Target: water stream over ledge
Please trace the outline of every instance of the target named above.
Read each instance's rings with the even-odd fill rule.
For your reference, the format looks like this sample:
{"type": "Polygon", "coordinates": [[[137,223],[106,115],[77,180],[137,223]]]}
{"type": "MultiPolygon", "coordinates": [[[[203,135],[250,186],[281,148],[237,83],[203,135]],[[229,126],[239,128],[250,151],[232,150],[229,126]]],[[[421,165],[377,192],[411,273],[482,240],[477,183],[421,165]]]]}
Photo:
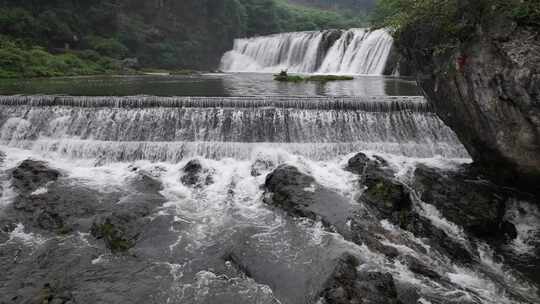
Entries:
{"type": "MultiPolygon", "coordinates": [[[[0,266],[11,270],[6,278],[0,278],[0,302],[25,282],[28,287],[18,293],[21,298],[48,283],[82,303],[97,301],[160,303],[281,304],[318,303],[322,285],[334,270],[338,259],[345,253],[353,254],[361,263],[356,270],[360,273],[381,272],[391,274],[402,303],[465,303],[469,304],[532,303],[538,300],[538,288],[512,267],[497,259],[489,246],[464,233],[462,228],[444,218],[436,208],[415,199],[414,206],[419,214],[448,238],[470,251],[472,259],[465,263],[431,245],[440,240],[418,237],[376,216],[357,200],[363,193],[361,177],[343,169],[355,153],[362,151],[385,158],[397,181],[409,185],[413,170],[420,164],[453,171],[461,164],[470,162],[468,155],[452,131],[442,123],[421,96],[361,96],[357,97],[319,96],[244,96],[243,97],[69,96],[60,95],[0,96],[0,152],[6,156],[0,156],[0,222],[14,224],[6,242],[0,242],[0,266]],[[317,220],[294,218],[279,209],[266,204],[263,186],[268,175],[282,164],[293,166],[314,179],[311,186],[298,190],[325,198],[331,211],[340,204],[359,212],[359,229],[396,252],[398,256],[390,257],[363,244],[354,243],[317,220]],[[71,215],[78,221],[73,231],[62,234],[45,229],[16,207],[22,204],[7,180],[10,172],[27,159],[43,160],[63,174],[59,179],[48,181],[23,196],[33,202],[44,202],[54,205],[56,214],[64,212],[58,205],[76,200],[82,206],[71,215]],[[133,229],[141,229],[134,245],[126,255],[114,254],[83,225],[88,218],[120,214],[129,221],[132,209],[157,196],[163,199],[162,203],[144,215],[133,229]],[[421,261],[430,269],[420,273],[406,262],[410,259],[421,261]],[[21,263],[13,263],[1,258],[16,255],[21,263]],[[189,170],[199,170],[195,179],[189,170]],[[42,265],[54,265],[54,272],[42,265]]],[[[517,201],[508,217],[517,222],[525,205],[532,210],[526,223],[519,227],[520,254],[530,254],[535,232],[536,208],[517,201]]]]}

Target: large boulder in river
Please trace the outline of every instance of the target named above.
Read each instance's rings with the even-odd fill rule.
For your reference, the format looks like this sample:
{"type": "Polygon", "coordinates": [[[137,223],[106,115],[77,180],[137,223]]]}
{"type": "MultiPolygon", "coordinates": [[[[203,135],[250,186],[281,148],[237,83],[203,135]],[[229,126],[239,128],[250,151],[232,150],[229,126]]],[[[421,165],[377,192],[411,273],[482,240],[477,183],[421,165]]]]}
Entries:
{"type": "Polygon", "coordinates": [[[12,182],[12,187],[21,195],[29,195],[36,190],[46,185],[47,183],[56,181],[61,174],[58,170],[50,168],[46,163],[32,160],[25,160],[11,172],[12,182]]]}
{"type": "Polygon", "coordinates": [[[91,234],[98,239],[102,239],[107,247],[114,253],[119,253],[127,251],[134,246],[147,225],[151,221],[148,217],[155,209],[163,204],[167,200],[158,192],[163,188],[161,183],[144,172],[139,172],[130,182],[132,188],[134,192],[129,195],[124,197],[118,202],[112,206],[110,212],[102,214],[96,217],[92,225],[91,234]]]}
{"type": "Polygon", "coordinates": [[[18,194],[6,212],[12,212],[12,218],[16,218],[26,226],[63,234],[75,229],[86,231],[84,221],[79,221],[93,215],[103,199],[97,197],[96,192],[78,185],[74,185],[60,179],[61,173],[57,170],[49,167],[46,163],[32,160],[25,160],[17,167],[11,171],[11,184],[14,190],[18,194]]]}
{"type": "Polygon", "coordinates": [[[94,222],[90,233],[97,239],[102,239],[107,247],[114,253],[118,253],[126,251],[134,246],[137,239],[141,233],[141,230],[145,223],[144,217],[150,214],[151,209],[144,200],[130,201],[122,203],[117,209],[110,214],[98,217],[94,222]]]}
{"type": "Polygon", "coordinates": [[[378,304],[395,304],[399,303],[393,277],[389,273],[371,272],[358,272],[356,268],[359,266],[358,260],[353,256],[347,254],[340,258],[332,275],[325,284],[325,288],[321,293],[322,303],[327,304],[359,304],[363,303],[378,304]]]}
{"type": "Polygon", "coordinates": [[[288,165],[282,165],[275,169],[272,173],[267,176],[265,184],[266,191],[265,196],[265,202],[278,207],[284,210],[288,213],[296,217],[302,217],[309,218],[313,220],[321,220],[325,225],[334,227],[340,230],[344,230],[348,216],[352,210],[350,204],[340,195],[322,186],[312,177],[300,171],[295,167],[288,165]]]}
{"type": "Polygon", "coordinates": [[[444,217],[464,228],[468,232],[478,237],[498,239],[512,239],[516,237],[516,228],[504,219],[506,211],[506,204],[509,198],[508,194],[499,186],[468,172],[464,169],[456,171],[444,171],[420,165],[415,171],[413,187],[419,192],[421,200],[437,207],[444,217]]]}
{"type": "Polygon", "coordinates": [[[194,187],[199,187],[203,185],[208,185],[212,183],[212,177],[208,169],[203,167],[202,163],[198,159],[193,159],[186,164],[183,169],[183,174],[181,178],[181,181],[184,185],[194,187]]]}
{"type": "Polygon", "coordinates": [[[395,222],[399,222],[404,213],[411,212],[412,204],[409,193],[403,184],[395,181],[393,171],[388,167],[388,163],[382,158],[375,156],[371,158],[362,153],[359,153],[349,160],[346,169],[361,176],[360,182],[366,187],[360,199],[365,205],[374,209],[380,213],[386,218],[393,218],[395,222]]]}
{"type": "MultiPolygon", "coordinates": [[[[359,181],[365,189],[359,200],[379,218],[388,220],[395,225],[414,234],[418,237],[429,239],[432,246],[444,252],[465,263],[471,260],[471,253],[461,244],[447,235],[444,231],[432,224],[430,220],[418,214],[413,205],[410,192],[403,184],[395,180],[394,175],[385,160],[377,156],[369,157],[363,153],[359,153],[349,160],[346,169],[361,176],[359,181]]],[[[393,251],[377,242],[361,222],[362,217],[356,211],[350,218],[350,225],[352,241],[359,244],[364,243],[370,247],[384,253],[388,256],[397,256],[397,251],[393,251]]]]}
{"type": "MultiPolygon", "coordinates": [[[[491,6],[492,1],[461,0],[453,21],[457,28],[466,29],[462,36],[454,37],[446,25],[433,24],[433,19],[418,20],[401,29],[397,42],[401,52],[413,66],[416,76],[428,99],[444,122],[454,130],[472,157],[492,179],[531,191],[539,192],[540,172],[540,40],[537,29],[511,19],[495,5],[491,6]]],[[[517,6],[527,6],[528,1],[521,1],[517,6]]]]}

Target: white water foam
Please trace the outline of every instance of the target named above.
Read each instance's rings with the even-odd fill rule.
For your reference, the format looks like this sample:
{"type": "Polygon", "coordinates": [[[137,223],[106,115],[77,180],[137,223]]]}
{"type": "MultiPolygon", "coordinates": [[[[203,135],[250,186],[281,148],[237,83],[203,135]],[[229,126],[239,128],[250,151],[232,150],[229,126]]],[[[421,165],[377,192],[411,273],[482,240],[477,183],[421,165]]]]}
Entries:
{"type": "Polygon", "coordinates": [[[517,233],[517,237],[512,244],[512,248],[516,253],[526,255],[532,255],[536,254],[534,251],[540,243],[540,211],[538,207],[532,204],[527,202],[513,201],[507,210],[507,214],[505,215],[505,219],[511,222],[516,227],[517,233]]]}
{"type": "Polygon", "coordinates": [[[297,32],[235,40],[234,49],[223,56],[221,66],[222,70],[230,72],[255,72],[276,73],[282,70],[297,73],[319,73],[381,75],[385,69],[387,60],[393,44],[393,39],[384,29],[380,29],[371,31],[367,29],[352,29],[347,31],[297,32]],[[340,36],[336,41],[324,42],[336,34],[340,36]],[[322,46],[327,43],[333,43],[328,51],[322,46]]]}

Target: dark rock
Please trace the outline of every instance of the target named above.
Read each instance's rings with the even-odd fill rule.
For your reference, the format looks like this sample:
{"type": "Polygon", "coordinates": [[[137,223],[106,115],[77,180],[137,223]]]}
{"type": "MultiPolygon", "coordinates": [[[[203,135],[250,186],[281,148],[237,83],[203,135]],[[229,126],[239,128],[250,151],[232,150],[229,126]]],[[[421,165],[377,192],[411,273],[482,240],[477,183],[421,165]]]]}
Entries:
{"type": "Polygon", "coordinates": [[[97,191],[82,187],[73,185],[66,181],[60,181],[61,175],[59,171],[50,168],[44,163],[31,160],[25,160],[11,172],[13,187],[18,194],[10,208],[12,208],[15,216],[28,227],[33,227],[62,234],[68,233],[73,230],[81,229],[77,223],[79,219],[91,217],[99,207],[101,202],[108,200],[104,197],[100,197],[97,191]]]}
{"type": "Polygon", "coordinates": [[[15,231],[16,225],[12,222],[4,221],[0,221],[0,244],[2,244],[8,241],[9,239],[9,233],[11,233],[14,229],[15,231]]]}
{"type": "Polygon", "coordinates": [[[424,264],[424,263],[413,257],[409,256],[405,256],[404,258],[407,266],[412,272],[416,273],[431,279],[434,280],[440,281],[443,278],[435,271],[429,268],[429,266],[424,264]]]}
{"type": "Polygon", "coordinates": [[[187,186],[195,186],[208,185],[212,183],[213,181],[208,169],[203,168],[203,167],[199,160],[194,159],[188,162],[183,169],[184,174],[181,178],[182,183],[187,186]]]}
{"type": "Polygon", "coordinates": [[[251,175],[255,177],[257,176],[261,176],[264,172],[269,170],[275,167],[276,165],[273,161],[266,159],[257,158],[254,162],[251,167],[251,175]]]}
{"type": "Polygon", "coordinates": [[[360,153],[349,160],[348,165],[346,169],[361,176],[361,182],[366,188],[359,200],[372,209],[378,213],[384,218],[388,218],[399,225],[412,211],[412,204],[408,190],[406,190],[404,185],[394,180],[393,172],[388,167],[386,161],[378,157],[370,158],[362,153],[360,153]]]}
{"type": "Polygon", "coordinates": [[[419,166],[415,171],[414,186],[419,193],[422,201],[435,206],[440,210],[444,217],[459,225],[469,232],[478,237],[500,239],[512,239],[516,237],[517,233],[514,225],[504,220],[508,195],[504,189],[486,180],[482,180],[477,176],[469,174],[466,169],[458,171],[443,171],[423,166],[419,166]]]}
{"type": "Polygon", "coordinates": [[[94,224],[91,231],[92,235],[98,239],[104,239],[106,246],[114,253],[123,252],[133,247],[139,232],[138,230],[133,231],[133,225],[132,224],[133,218],[123,215],[116,215],[116,214],[95,223],[94,224]]]}
{"type": "Polygon", "coordinates": [[[411,211],[412,205],[408,191],[406,191],[403,185],[391,180],[380,177],[378,178],[369,178],[366,182],[367,189],[361,197],[361,200],[368,205],[374,208],[386,217],[390,218],[394,218],[394,222],[399,222],[401,217],[406,216],[406,213],[411,211]]]}
{"type": "Polygon", "coordinates": [[[406,59],[403,55],[400,54],[398,48],[394,45],[393,45],[387,60],[385,68],[382,75],[397,76],[412,76],[413,74],[412,68],[410,63],[406,59]]]}
{"type": "Polygon", "coordinates": [[[60,177],[61,173],[57,170],[49,168],[46,163],[32,160],[25,160],[16,168],[11,173],[13,187],[20,195],[29,195],[34,191],[50,182],[54,182],[60,177]]]}
{"type": "Polygon", "coordinates": [[[359,262],[354,256],[348,255],[344,255],[339,261],[331,277],[325,284],[325,289],[322,291],[321,296],[326,304],[343,304],[362,303],[385,304],[399,303],[396,290],[392,276],[388,273],[370,272],[358,272],[356,268],[359,266],[359,262]]]}
{"type": "Polygon", "coordinates": [[[252,277],[248,268],[243,265],[241,259],[233,252],[228,252],[223,258],[223,260],[230,264],[237,273],[240,273],[248,277],[252,277]]]}
{"type": "Polygon", "coordinates": [[[323,36],[319,45],[319,49],[317,53],[318,54],[317,61],[314,66],[321,66],[328,52],[335,43],[338,39],[339,40],[344,33],[342,30],[326,30],[328,31],[324,31],[323,36]]]}
{"type": "Polygon", "coordinates": [[[266,189],[272,193],[272,199],[265,202],[278,206],[287,212],[295,216],[306,217],[313,219],[315,219],[319,216],[309,209],[309,207],[312,203],[312,195],[305,190],[311,187],[315,184],[315,179],[307,175],[302,173],[296,168],[292,166],[283,165],[267,176],[265,184],[266,189]]]}
{"type": "Polygon", "coordinates": [[[267,176],[265,184],[266,190],[264,202],[278,207],[284,210],[292,216],[309,218],[313,220],[320,220],[327,226],[335,227],[340,231],[344,231],[348,216],[350,215],[352,208],[345,198],[336,193],[325,188],[318,184],[313,177],[303,173],[293,166],[283,165],[275,169],[272,173],[267,176]]]}
{"type": "MultiPolygon", "coordinates": [[[[451,238],[443,231],[435,226],[427,219],[417,214],[413,207],[410,194],[403,184],[396,181],[392,172],[385,161],[377,157],[372,159],[361,153],[349,160],[347,169],[352,172],[360,174],[362,182],[366,189],[359,199],[365,206],[380,218],[386,219],[403,229],[411,232],[418,237],[429,239],[432,246],[464,263],[470,262],[472,257],[468,250],[461,244],[451,238]]],[[[359,244],[364,243],[369,247],[376,250],[391,258],[395,257],[400,253],[395,249],[381,244],[366,227],[362,222],[362,216],[352,216],[351,221],[352,241],[359,244]]]]}
{"type": "MultiPolygon", "coordinates": [[[[44,192],[32,195],[30,194],[20,195],[16,197],[12,206],[26,225],[63,234],[67,233],[73,230],[87,231],[77,220],[93,216],[100,207],[100,203],[106,201],[107,197],[101,197],[97,192],[87,188],[76,186],[63,182],[56,182],[53,184],[49,184],[44,192]]],[[[114,196],[108,199],[114,199],[114,196]]]]}
{"type": "Polygon", "coordinates": [[[185,174],[181,179],[182,182],[187,185],[193,185],[197,183],[198,181],[198,175],[202,172],[203,168],[199,160],[192,160],[187,163],[183,169],[183,170],[185,174]]]}
{"type": "Polygon", "coordinates": [[[383,233],[378,226],[372,225],[367,224],[365,220],[366,216],[357,211],[352,214],[349,219],[350,227],[350,240],[354,243],[359,245],[364,244],[371,250],[381,253],[388,257],[388,258],[393,259],[400,255],[399,251],[395,248],[390,246],[386,246],[382,244],[379,235],[383,233]]]}
{"type": "Polygon", "coordinates": [[[406,189],[404,185],[394,180],[394,175],[392,171],[385,160],[376,156],[372,159],[361,153],[360,153],[349,160],[348,165],[346,169],[361,176],[361,183],[367,188],[359,199],[366,205],[375,209],[386,218],[394,218],[394,222],[399,222],[399,218],[411,210],[412,204],[409,193],[406,189]]]}
{"type": "Polygon", "coordinates": [[[376,177],[382,177],[391,178],[393,174],[392,170],[388,167],[388,163],[383,159],[377,156],[373,156],[373,158],[368,157],[365,153],[358,153],[348,161],[346,169],[347,170],[359,175],[363,178],[362,182],[369,177],[375,178],[376,177]]]}
{"type": "Polygon", "coordinates": [[[156,194],[135,194],[127,197],[115,205],[115,209],[112,213],[98,216],[92,225],[91,233],[95,238],[104,240],[106,246],[114,253],[119,253],[124,252],[133,247],[141,234],[146,224],[150,221],[147,217],[157,207],[161,205],[166,201],[164,197],[156,194]]]}
{"type": "Polygon", "coordinates": [[[512,185],[524,190],[538,193],[540,176],[540,37],[535,29],[520,25],[502,16],[492,17],[481,16],[469,17],[470,12],[489,13],[492,9],[480,10],[468,7],[481,3],[477,1],[459,1],[466,6],[459,10],[463,16],[460,22],[475,24],[466,38],[453,48],[439,48],[441,38],[447,34],[430,25],[414,23],[403,29],[397,42],[402,53],[413,66],[418,82],[426,94],[428,99],[444,122],[454,130],[475,161],[490,178],[500,183],[512,185]],[[479,24],[477,20],[486,20],[479,24]]]}
{"type": "Polygon", "coordinates": [[[168,289],[173,279],[170,274],[170,267],[128,256],[124,256],[116,258],[104,258],[102,262],[93,262],[102,253],[98,247],[85,245],[75,236],[74,238],[51,239],[35,250],[29,251],[19,246],[3,247],[0,253],[0,303],[62,303],[117,303],[122,304],[133,303],[133,299],[137,299],[145,303],[163,303],[167,300],[162,298],[159,291],[168,289]]]}

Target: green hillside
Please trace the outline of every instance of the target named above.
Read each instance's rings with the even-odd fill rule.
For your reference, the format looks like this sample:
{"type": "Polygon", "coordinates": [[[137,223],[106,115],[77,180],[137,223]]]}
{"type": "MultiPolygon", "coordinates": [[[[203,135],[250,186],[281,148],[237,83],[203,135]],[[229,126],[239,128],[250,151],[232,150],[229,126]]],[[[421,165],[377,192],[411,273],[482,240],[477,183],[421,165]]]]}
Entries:
{"type": "Polygon", "coordinates": [[[159,0],[155,1],[135,0],[63,0],[40,1],[22,0],[0,0],[0,77],[37,77],[116,73],[129,73],[141,68],[188,69],[208,70],[217,68],[222,54],[232,47],[233,38],[299,30],[316,30],[328,28],[344,28],[363,25],[363,19],[352,15],[345,15],[338,12],[290,4],[284,0],[187,0],[179,1],[159,0]]]}

